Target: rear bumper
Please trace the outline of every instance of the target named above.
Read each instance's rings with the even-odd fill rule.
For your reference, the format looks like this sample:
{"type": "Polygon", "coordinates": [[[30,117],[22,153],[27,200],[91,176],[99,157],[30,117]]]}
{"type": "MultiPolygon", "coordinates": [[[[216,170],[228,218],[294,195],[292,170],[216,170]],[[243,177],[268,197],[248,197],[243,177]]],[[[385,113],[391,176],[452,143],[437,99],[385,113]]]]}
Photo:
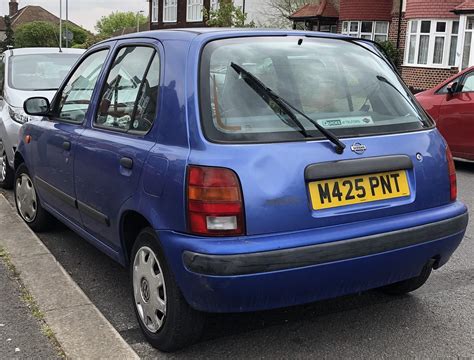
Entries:
{"type": "Polygon", "coordinates": [[[348,232],[349,225],[301,232],[229,239],[212,239],[195,237],[171,232],[159,232],[159,236],[176,279],[187,301],[196,309],[209,312],[231,312],[254,311],[301,304],[371,289],[417,276],[428,261],[435,258],[437,268],[446,263],[463,238],[468,220],[467,210],[461,203],[455,203],[448,206],[381,220],[351,224],[348,232]]]}
{"type": "Polygon", "coordinates": [[[227,276],[246,275],[254,273],[262,273],[316,265],[386,252],[421,244],[462,232],[466,229],[469,215],[465,213],[456,217],[415,227],[363,237],[296,248],[247,254],[225,255],[216,255],[202,254],[186,250],[183,254],[183,262],[188,270],[197,274],[219,276],[227,276]]]}

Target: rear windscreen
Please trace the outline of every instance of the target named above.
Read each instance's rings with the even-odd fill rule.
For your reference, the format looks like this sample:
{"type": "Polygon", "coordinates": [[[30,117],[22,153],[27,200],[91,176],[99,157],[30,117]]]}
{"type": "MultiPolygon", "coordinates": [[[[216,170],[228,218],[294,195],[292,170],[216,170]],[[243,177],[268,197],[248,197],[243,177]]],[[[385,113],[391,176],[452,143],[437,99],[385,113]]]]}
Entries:
{"type": "MultiPolygon", "coordinates": [[[[201,116],[206,137],[213,141],[244,142],[292,141],[306,138],[303,133],[280,107],[258,94],[231,65],[236,64],[250,73],[289,104],[339,137],[352,137],[418,130],[432,124],[415,102],[413,97],[387,62],[371,49],[369,44],[361,45],[338,39],[286,37],[228,39],[215,41],[206,45],[202,54],[200,81],[201,116]]],[[[294,113],[303,126],[307,137],[322,138],[321,134],[310,121],[300,114],[294,113]]]]}
{"type": "Polygon", "coordinates": [[[10,85],[13,89],[31,91],[57,90],[72,67],[80,56],[80,54],[49,53],[43,54],[15,55],[10,58],[10,85]]]}

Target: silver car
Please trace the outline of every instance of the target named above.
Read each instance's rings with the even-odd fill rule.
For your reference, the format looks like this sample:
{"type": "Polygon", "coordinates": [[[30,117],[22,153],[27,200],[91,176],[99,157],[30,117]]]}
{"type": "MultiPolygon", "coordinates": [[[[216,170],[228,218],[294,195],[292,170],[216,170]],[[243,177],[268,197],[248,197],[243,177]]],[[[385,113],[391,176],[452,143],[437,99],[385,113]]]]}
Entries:
{"type": "Polygon", "coordinates": [[[8,50],[0,55],[0,187],[11,188],[13,184],[13,171],[14,155],[18,142],[19,128],[26,122],[33,120],[23,111],[23,104],[26,99],[38,96],[45,97],[51,100],[71,68],[84,51],[79,49],[65,49],[61,51],[57,48],[23,48],[8,50]]]}

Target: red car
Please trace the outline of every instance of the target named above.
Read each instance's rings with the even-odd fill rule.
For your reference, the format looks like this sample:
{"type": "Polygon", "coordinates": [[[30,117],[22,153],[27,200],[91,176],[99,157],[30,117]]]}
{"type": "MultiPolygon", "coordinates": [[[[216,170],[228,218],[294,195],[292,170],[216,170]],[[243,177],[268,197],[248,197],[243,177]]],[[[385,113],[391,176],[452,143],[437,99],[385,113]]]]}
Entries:
{"type": "Polygon", "coordinates": [[[471,67],[458,74],[432,89],[417,94],[416,98],[423,107],[433,118],[436,122],[438,128],[448,143],[455,158],[474,161],[474,67],[471,67]]]}

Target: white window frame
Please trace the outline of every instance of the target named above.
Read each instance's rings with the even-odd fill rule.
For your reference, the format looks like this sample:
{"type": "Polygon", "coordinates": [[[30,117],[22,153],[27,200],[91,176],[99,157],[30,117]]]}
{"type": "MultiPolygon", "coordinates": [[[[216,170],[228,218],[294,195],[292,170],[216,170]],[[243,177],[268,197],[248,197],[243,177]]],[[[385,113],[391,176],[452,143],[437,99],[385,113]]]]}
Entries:
{"type": "Polygon", "coordinates": [[[414,19],[408,21],[404,62],[404,66],[411,67],[449,69],[457,65],[460,58],[456,49],[455,64],[449,64],[451,44],[454,38],[457,38],[459,43],[461,29],[459,25],[457,34],[452,32],[454,21],[459,23],[459,19],[414,19]],[[420,36],[429,36],[428,46],[427,63],[425,64],[419,63],[420,36]],[[442,54],[442,59],[441,63],[434,63],[434,55],[436,38],[444,38],[444,46],[442,54]],[[413,62],[409,62],[411,38],[413,35],[415,42],[413,62]],[[421,24],[425,21],[430,21],[430,29],[429,33],[421,33],[421,24]],[[446,27],[444,32],[438,32],[437,27],[438,23],[445,23],[446,27]]]}
{"type": "Polygon", "coordinates": [[[210,9],[213,11],[217,11],[219,8],[219,0],[210,0],[210,9]]]}
{"type": "Polygon", "coordinates": [[[187,17],[187,22],[202,22],[203,20],[203,0],[187,0],[187,12],[186,19],[187,17]]]}
{"type": "Polygon", "coordinates": [[[151,0],[151,22],[154,23],[158,23],[159,21],[159,0],[151,0]]]}
{"type": "Polygon", "coordinates": [[[178,0],[162,0],[163,2],[163,23],[176,23],[177,21],[177,6],[178,0]]]}
{"type": "Polygon", "coordinates": [[[369,40],[374,40],[376,36],[385,36],[388,41],[390,23],[387,21],[359,21],[355,20],[353,21],[344,21],[342,27],[342,34],[348,35],[353,37],[360,38],[363,36],[369,37],[370,36],[369,40]],[[376,31],[377,23],[383,23],[387,25],[387,33],[377,33],[376,31]],[[367,22],[372,23],[372,31],[369,33],[362,33],[362,24],[367,22]],[[357,30],[352,30],[351,25],[355,26],[357,23],[357,30]]]}

